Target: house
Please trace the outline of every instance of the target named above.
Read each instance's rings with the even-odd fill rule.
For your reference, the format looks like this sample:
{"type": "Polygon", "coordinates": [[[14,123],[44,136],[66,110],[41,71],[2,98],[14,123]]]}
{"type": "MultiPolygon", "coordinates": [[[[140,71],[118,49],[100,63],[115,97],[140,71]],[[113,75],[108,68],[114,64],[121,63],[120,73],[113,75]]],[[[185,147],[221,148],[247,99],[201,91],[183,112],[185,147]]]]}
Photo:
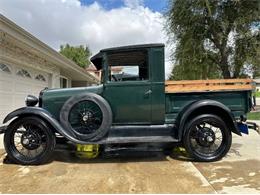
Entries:
{"type": "Polygon", "coordinates": [[[91,63],[86,69],[90,74],[96,77],[100,80],[101,80],[101,76],[102,72],[101,70],[97,70],[95,66],[91,63]]]}
{"type": "MultiPolygon", "coordinates": [[[[101,70],[97,70],[95,66],[92,64],[90,64],[88,68],[85,69],[91,74],[96,77],[100,80],[101,80],[102,72],[101,70]]],[[[119,66],[117,67],[112,67],[111,70],[111,74],[118,74],[122,72],[123,71],[123,67],[119,66]]]]}
{"type": "Polygon", "coordinates": [[[86,86],[99,83],[98,78],[89,73],[85,70],[50,47],[2,15],[0,13],[0,118],[1,124],[3,117],[16,108],[24,106],[25,97],[30,94],[38,96],[40,91],[45,88],[61,88],[86,86]]]}

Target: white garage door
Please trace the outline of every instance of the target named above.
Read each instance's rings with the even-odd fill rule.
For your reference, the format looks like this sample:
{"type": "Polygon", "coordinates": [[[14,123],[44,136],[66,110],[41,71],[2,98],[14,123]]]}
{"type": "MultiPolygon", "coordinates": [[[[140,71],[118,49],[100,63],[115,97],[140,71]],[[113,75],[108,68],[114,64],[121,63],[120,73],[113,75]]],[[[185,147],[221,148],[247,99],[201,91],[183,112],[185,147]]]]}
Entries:
{"type": "Polygon", "coordinates": [[[28,68],[21,68],[0,63],[0,125],[2,122],[4,117],[10,112],[18,108],[25,106],[25,97],[29,94],[34,95],[38,97],[40,91],[46,87],[49,87],[49,75],[43,72],[37,70],[33,70],[28,68]]]}

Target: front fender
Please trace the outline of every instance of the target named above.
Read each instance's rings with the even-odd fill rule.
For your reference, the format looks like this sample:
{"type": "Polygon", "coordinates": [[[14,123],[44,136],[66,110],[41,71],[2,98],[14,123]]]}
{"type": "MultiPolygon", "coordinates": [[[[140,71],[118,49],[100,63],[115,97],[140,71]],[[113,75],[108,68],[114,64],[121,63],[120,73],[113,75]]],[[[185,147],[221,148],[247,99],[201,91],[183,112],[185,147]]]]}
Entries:
{"type": "MultiPolygon", "coordinates": [[[[77,139],[75,134],[72,132],[68,131],[68,130],[63,128],[57,120],[46,110],[40,107],[22,107],[8,114],[5,118],[3,122],[3,123],[7,123],[8,121],[22,117],[29,116],[36,116],[41,118],[44,120],[59,133],[66,138],[71,141],[75,143],[82,144],[86,144],[86,142],[82,141],[77,139]]],[[[8,126],[7,129],[8,131],[8,126]]]]}
{"type": "Polygon", "coordinates": [[[238,135],[241,135],[241,133],[238,128],[236,121],[231,111],[228,107],[221,103],[217,101],[211,100],[199,100],[201,101],[197,101],[190,104],[185,107],[180,114],[179,119],[180,117],[179,129],[179,131],[180,139],[183,134],[185,129],[185,125],[188,121],[189,117],[195,112],[199,109],[211,108],[213,110],[214,108],[222,111],[218,114],[221,116],[225,115],[228,118],[224,118],[230,123],[229,125],[231,128],[232,132],[238,135]]]}
{"type": "Polygon", "coordinates": [[[38,107],[24,107],[17,109],[10,113],[4,118],[3,123],[4,124],[13,119],[16,118],[23,116],[33,115],[40,116],[40,117],[45,119],[49,119],[48,121],[52,119],[53,120],[54,119],[49,112],[42,108],[38,107]]]}

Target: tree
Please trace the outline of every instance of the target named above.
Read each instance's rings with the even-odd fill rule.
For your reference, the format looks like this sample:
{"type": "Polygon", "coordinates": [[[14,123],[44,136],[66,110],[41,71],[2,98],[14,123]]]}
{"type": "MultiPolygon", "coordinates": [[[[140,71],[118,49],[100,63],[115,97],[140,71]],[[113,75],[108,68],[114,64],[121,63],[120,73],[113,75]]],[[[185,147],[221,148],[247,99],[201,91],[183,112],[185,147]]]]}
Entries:
{"type": "Polygon", "coordinates": [[[71,46],[68,44],[64,45],[66,46],[62,45],[60,47],[60,53],[73,61],[81,67],[84,68],[88,67],[90,63],[89,58],[91,55],[91,53],[88,47],[86,46],[85,48],[83,45],[77,46],[71,46]]]}
{"type": "Polygon", "coordinates": [[[259,0],[174,0],[169,3],[169,9],[166,15],[166,31],[168,35],[170,43],[176,44],[175,51],[172,52],[172,56],[174,67],[171,75],[172,79],[197,79],[220,78],[234,78],[243,77],[251,73],[256,75],[260,64],[259,52],[260,42],[260,34],[259,36],[260,27],[259,0]]]}

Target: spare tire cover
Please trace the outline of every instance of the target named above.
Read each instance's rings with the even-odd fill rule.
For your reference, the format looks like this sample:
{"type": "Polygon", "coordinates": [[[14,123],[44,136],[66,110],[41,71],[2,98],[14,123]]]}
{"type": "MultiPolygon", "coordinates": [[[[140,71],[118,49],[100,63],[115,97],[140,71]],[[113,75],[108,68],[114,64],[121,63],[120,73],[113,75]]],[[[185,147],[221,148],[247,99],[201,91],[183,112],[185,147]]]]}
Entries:
{"type": "Polygon", "coordinates": [[[112,112],[110,106],[106,100],[102,97],[96,94],[91,93],[82,94],[73,96],[66,101],[63,106],[60,113],[60,122],[64,129],[71,132],[80,140],[85,141],[95,141],[100,139],[104,137],[107,133],[111,126],[112,122],[112,112]]]}

